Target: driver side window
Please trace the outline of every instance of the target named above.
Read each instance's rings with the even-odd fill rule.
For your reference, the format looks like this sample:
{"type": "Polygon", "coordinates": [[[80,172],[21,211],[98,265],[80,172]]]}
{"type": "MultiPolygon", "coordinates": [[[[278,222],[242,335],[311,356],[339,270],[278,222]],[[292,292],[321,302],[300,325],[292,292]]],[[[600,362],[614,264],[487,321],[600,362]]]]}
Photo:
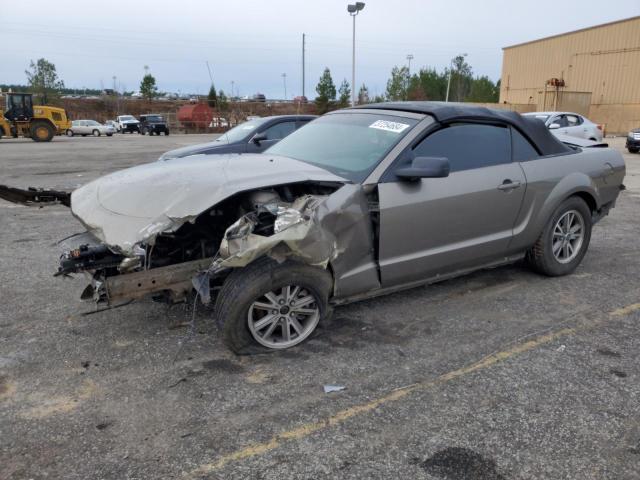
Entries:
{"type": "Polygon", "coordinates": [[[263,132],[266,136],[268,140],[279,140],[284,138],[295,130],[295,122],[282,122],[277,124],[270,127],[263,132]]]}
{"type": "Polygon", "coordinates": [[[509,129],[504,126],[476,124],[451,124],[432,133],[416,146],[413,151],[413,157],[448,157],[451,172],[460,171],[509,163],[511,162],[511,142],[509,129]]]}
{"type": "Polygon", "coordinates": [[[565,128],[569,126],[567,119],[565,115],[560,115],[554,119],[552,123],[555,123],[559,125],[561,129],[562,128],[565,128]]]}

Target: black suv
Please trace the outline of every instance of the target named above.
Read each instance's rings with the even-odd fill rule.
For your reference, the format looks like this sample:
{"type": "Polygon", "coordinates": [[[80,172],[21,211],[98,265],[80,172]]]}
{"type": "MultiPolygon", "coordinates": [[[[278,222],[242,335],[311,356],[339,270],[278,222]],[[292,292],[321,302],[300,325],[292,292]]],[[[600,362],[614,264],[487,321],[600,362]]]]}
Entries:
{"type": "Polygon", "coordinates": [[[140,123],[139,124],[140,133],[144,135],[150,135],[164,133],[165,135],[169,135],[169,129],[163,116],[155,114],[149,114],[145,115],[140,115],[139,118],[140,123]]]}
{"type": "Polygon", "coordinates": [[[637,153],[640,149],[640,128],[638,129],[631,130],[628,134],[626,143],[626,147],[630,153],[637,153]]]}

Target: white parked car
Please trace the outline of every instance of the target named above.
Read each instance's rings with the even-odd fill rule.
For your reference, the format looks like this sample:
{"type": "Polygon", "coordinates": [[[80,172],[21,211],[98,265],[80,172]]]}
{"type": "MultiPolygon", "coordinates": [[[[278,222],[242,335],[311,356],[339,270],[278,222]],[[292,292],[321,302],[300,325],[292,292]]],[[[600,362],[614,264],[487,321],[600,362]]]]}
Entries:
{"type": "Polygon", "coordinates": [[[139,122],[136,118],[131,115],[121,115],[116,117],[117,131],[121,133],[127,133],[125,132],[133,133],[134,131],[140,133],[139,122]]]}
{"type": "Polygon", "coordinates": [[[74,120],[71,127],[66,132],[67,136],[81,135],[83,136],[92,135],[97,137],[102,135],[111,136],[115,133],[115,129],[111,126],[101,124],[94,120],[74,120]]]}
{"type": "Polygon", "coordinates": [[[570,112],[531,112],[523,114],[524,116],[537,118],[544,122],[547,127],[555,134],[562,134],[594,141],[599,142],[603,141],[603,132],[601,126],[592,122],[584,116],[570,112]]]}

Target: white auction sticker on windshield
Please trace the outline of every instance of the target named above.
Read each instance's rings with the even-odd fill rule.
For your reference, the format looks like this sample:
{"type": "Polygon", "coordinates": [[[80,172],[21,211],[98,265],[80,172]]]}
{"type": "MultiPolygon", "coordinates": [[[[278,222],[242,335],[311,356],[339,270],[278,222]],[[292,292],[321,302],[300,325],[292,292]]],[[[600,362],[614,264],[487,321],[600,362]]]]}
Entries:
{"type": "Polygon", "coordinates": [[[368,127],[373,128],[381,130],[388,131],[396,133],[400,133],[410,126],[403,123],[395,122],[384,120],[378,120],[368,127]]]}

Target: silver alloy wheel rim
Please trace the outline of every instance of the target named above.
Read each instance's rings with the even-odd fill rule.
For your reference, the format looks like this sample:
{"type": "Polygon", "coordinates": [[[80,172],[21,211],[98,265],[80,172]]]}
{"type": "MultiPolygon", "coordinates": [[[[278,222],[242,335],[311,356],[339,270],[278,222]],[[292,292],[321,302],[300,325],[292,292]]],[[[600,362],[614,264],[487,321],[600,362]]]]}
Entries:
{"type": "Polygon", "coordinates": [[[309,290],[299,286],[289,285],[275,291],[269,291],[252,303],[248,311],[248,327],[255,340],[262,345],[274,349],[282,349],[291,347],[303,341],[315,330],[320,318],[320,310],[315,297],[309,290]]]}
{"type": "Polygon", "coordinates": [[[580,251],[584,240],[585,224],[582,214],[576,210],[571,210],[564,213],[558,220],[553,230],[552,245],[552,251],[555,258],[559,263],[564,264],[568,263],[575,259],[580,251]]]}

